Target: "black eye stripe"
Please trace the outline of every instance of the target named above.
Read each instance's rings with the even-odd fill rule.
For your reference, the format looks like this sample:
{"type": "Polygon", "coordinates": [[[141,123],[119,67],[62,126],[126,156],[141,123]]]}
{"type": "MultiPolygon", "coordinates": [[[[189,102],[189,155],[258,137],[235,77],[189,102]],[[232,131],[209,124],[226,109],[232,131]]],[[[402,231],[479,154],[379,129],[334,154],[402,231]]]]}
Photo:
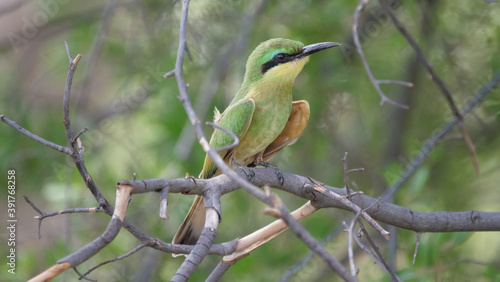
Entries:
{"type": "Polygon", "coordinates": [[[280,64],[288,62],[294,59],[294,55],[290,55],[285,53],[277,53],[273,58],[265,63],[261,66],[261,73],[263,74],[269,70],[270,69],[280,64]]]}
{"type": "Polygon", "coordinates": [[[270,69],[275,66],[279,64],[278,62],[274,60],[271,60],[265,63],[261,66],[261,73],[263,74],[265,73],[270,69]]]}

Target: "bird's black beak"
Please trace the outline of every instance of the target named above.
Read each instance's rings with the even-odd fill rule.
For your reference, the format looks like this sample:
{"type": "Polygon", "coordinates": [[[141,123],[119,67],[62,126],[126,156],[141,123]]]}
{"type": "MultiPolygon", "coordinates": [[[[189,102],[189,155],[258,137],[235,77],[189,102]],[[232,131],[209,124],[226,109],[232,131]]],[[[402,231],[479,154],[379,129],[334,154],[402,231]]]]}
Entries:
{"type": "Polygon", "coordinates": [[[294,59],[297,59],[308,56],[317,52],[330,48],[338,46],[342,45],[341,44],[336,42],[320,42],[322,43],[318,43],[309,45],[303,47],[301,52],[296,55],[294,59]]]}

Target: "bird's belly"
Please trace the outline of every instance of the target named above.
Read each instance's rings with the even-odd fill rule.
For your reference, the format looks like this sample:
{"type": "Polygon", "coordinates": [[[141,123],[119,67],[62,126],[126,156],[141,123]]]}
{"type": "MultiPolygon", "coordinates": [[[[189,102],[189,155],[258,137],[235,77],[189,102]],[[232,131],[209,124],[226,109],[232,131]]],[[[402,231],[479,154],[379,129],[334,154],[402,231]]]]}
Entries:
{"type": "Polygon", "coordinates": [[[264,107],[260,107],[257,105],[250,125],[246,133],[240,140],[239,145],[235,148],[233,157],[236,162],[242,164],[248,164],[252,162],[255,155],[265,150],[279,135],[283,130],[289,118],[291,110],[291,102],[284,104],[277,104],[269,103],[269,105],[264,107]]]}

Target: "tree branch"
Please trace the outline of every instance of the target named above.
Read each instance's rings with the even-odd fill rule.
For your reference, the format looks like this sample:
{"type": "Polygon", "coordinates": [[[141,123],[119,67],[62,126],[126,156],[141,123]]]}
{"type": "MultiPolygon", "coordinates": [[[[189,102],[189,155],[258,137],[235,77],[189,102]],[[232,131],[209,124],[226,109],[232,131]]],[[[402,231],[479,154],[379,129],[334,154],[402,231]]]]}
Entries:
{"type": "Polygon", "coordinates": [[[416,42],[403,25],[398,19],[392,12],[388,6],[386,0],[378,0],[383,9],[386,11],[396,27],[401,33],[405,38],[416,53],[418,59],[424,66],[427,70],[430,76],[434,81],[447,101],[450,108],[453,114],[456,118],[458,122],[461,132],[462,130],[463,138],[469,150],[474,167],[477,175],[481,174],[476,154],[474,145],[463,123],[463,118],[450,92],[442,80],[434,71],[431,65],[426,58],[418,44],[416,42]]]}
{"type": "Polygon", "coordinates": [[[20,126],[14,121],[11,120],[7,118],[6,118],[4,114],[0,115],[0,120],[6,124],[12,127],[21,133],[25,135],[31,139],[36,141],[43,145],[63,153],[71,157],[74,153],[71,149],[67,148],[46,140],[34,134],[20,126]]]}
{"type": "Polygon", "coordinates": [[[61,259],[53,266],[29,280],[31,282],[48,281],[70,268],[75,268],[82,263],[92,257],[109,244],[117,235],[123,223],[130,195],[134,187],[127,185],[118,185],[116,195],[116,207],[113,215],[106,229],[103,234],[92,241],[75,252],[61,259]]]}
{"type": "Polygon", "coordinates": [[[396,84],[408,87],[412,87],[414,85],[411,83],[402,81],[386,80],[379,80],[375,78],[367,61],[363,52],[359,38],[358,30],[359,20],[361,13],[369,2],[371,0],[360,0],[359,4],[356,9],[353,18],[352,30],[353,34],[353,39],[358,53],[362,61],[364,67],[369,78],[381,99],[380,103],[381,107],[386,102],[403,109],[410,109],[407,105],[400,104],[388,98],[383,92],[380,87],[380,84],[385,84],[389,83],[396,84]]]}
{"type": "Polygon", "coordinates": [[[125,254],[112,259],[110,259],[101,263],[91,268],[83,274],[80,276],[85,277],[90,273],[96,269],[106,264],[119,260],[121,260],[137,252],[147,245],[144,244],[142,243],[130,251],[125,254]]]}
{"type": "Polygon", "coordinates": [[[239,144],[239,140],[238,136],[231,131],[227,130],[227,129],[220,126],[212,122],[206,122],[206,124],[211,126],[217,129],[221,130],[227,134],[230,135],[233,140],[234,141],[230,144],[216,149],[217,152],[221,152],[227,150],[229,150],[235,147],[239,144]]]}
{"type": "MultiPolygon", "coordinates": [[[[364,211],[375,220],[402,228],[419,232],[448,232],[471,231],[500,231],[500,212],[489,212],[469,211],[449,212],[445,211],[435,212],[421,212],[396,205],[359,193],[351,195],[352,202],[362,209],[370,208],[364,211]]],[[[348,211],[352,211],[344,202],[307,188],[312,182],[319,183],[319,181],[306,177],[289,173],[283,171],[284,185],[280,187],[279,182],[273,170],[262,168],[250,168],[255,174],[254,184],[262,187],[266,185],[295,195],[302,198],[310,200],[315,208],[339,208],[348,211]]],[[[217,187],[222,195],[232,192],[240,187],[240,183],[236,183],[226,175],[221,175],[208,179],[196,179],[195,184],[192,180],[183,178],[171,179],[149,179],[137,181],[124,181],[125,183],[136,187],[132,193],[145,193],[153,191],[160,191],[164,186],[169,186],[170,193],[186,193],[200,195],[212,187],[217,187]]],[[[347,197],[345,188],[339,188],[323,185],[325,189],[337,194],[341,197],[347,197]]],[[[243,177],[244,173],[240,168],[233,172],[243,177]]]]}
{"type": "MultiPolygon", "coordinates": [[[[268,242],[280,234],[288,229],[288,227],[283,220],[277,220],[272,223],[244,237],[237,240],[237,247],[235,251],[231,254],[223,257],[222,261],[223,261],[231,265],[238,261],[240,259],[250,254],[254,250],[264,244],[268,242]]],[[[318,210],[308,201],[307,203],[290,214],[296,219],[299,222],[306,218],[318,210]]]]}
{"type": "MultiPolygon", "coordinates": [[[[86,185],[92,193],[100,205],[105,209],[107,209],[109,204],[96,185],[86,168],[83,158],[83,153],[84,149],[75,137],[70,121],[69,114],[69,107],[70,95],[74,73],[79,62],[82,56],[79,53],[73,60],[67,42],[65,41],[66,49],[69,61],[69,67],[65,87],[63,99],[63,121],[65,128],[67,138],[74,153],[71,157],[86,185]]],[[[112,213],[112,209],[107,211],[112,213]]]]}
{"type": "Polygon", "coordinates": [[[61,210],[53,212],[46,213],[41,210],[31,201],[26,196],[22,196],[28,204],[36,211],[41,215],[33,217],[38,220],[38,237],[40,240],[41,236],[41,226],[42,220],[46,218],[63,214],[80,213],[100,212],[104,211],[99,207],[85,208],[74,208],[61,210]]]}
{"type": "MultiPolygon", "coordinates": [[[[394,184],[392,184],[383,194],[381,198],[385,200],[391,197],[401,186],[423,163],[432,150],[445,135],[459,123],[458,119],[455,117],[441,127],[441,128],[437,133],[433,133],[420,148],[420,153],[405,166],[404,170],[394,184]]],[[[471,97],[468,101],[465,106],[463,106],[460,112],[460,116],[463,118],[471,112],[475,106],[479,104],[491,91],[495,89],[500,82],[500,70],[498,70],[492,79],[471,97]]]]}

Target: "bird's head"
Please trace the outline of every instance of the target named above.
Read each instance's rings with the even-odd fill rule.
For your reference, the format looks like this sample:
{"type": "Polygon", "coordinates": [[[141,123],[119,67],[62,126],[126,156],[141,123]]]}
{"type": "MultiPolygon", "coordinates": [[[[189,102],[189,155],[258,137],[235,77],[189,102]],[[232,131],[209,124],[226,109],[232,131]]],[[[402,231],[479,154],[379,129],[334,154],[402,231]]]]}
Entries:
{"type": "Polygon", "coordinates": [[[287,39],[275,38],[266,41],[260,44],[251,54],[247,62],[245,77],[245,82],[250,83],[255,82],[263,78],[273,78],[293,81],[300,72],[308,60],[308,56],[319,51],[340,45],[339,43],[333,42],[323,42],[305,46],[300,42],[287,39]]]}

